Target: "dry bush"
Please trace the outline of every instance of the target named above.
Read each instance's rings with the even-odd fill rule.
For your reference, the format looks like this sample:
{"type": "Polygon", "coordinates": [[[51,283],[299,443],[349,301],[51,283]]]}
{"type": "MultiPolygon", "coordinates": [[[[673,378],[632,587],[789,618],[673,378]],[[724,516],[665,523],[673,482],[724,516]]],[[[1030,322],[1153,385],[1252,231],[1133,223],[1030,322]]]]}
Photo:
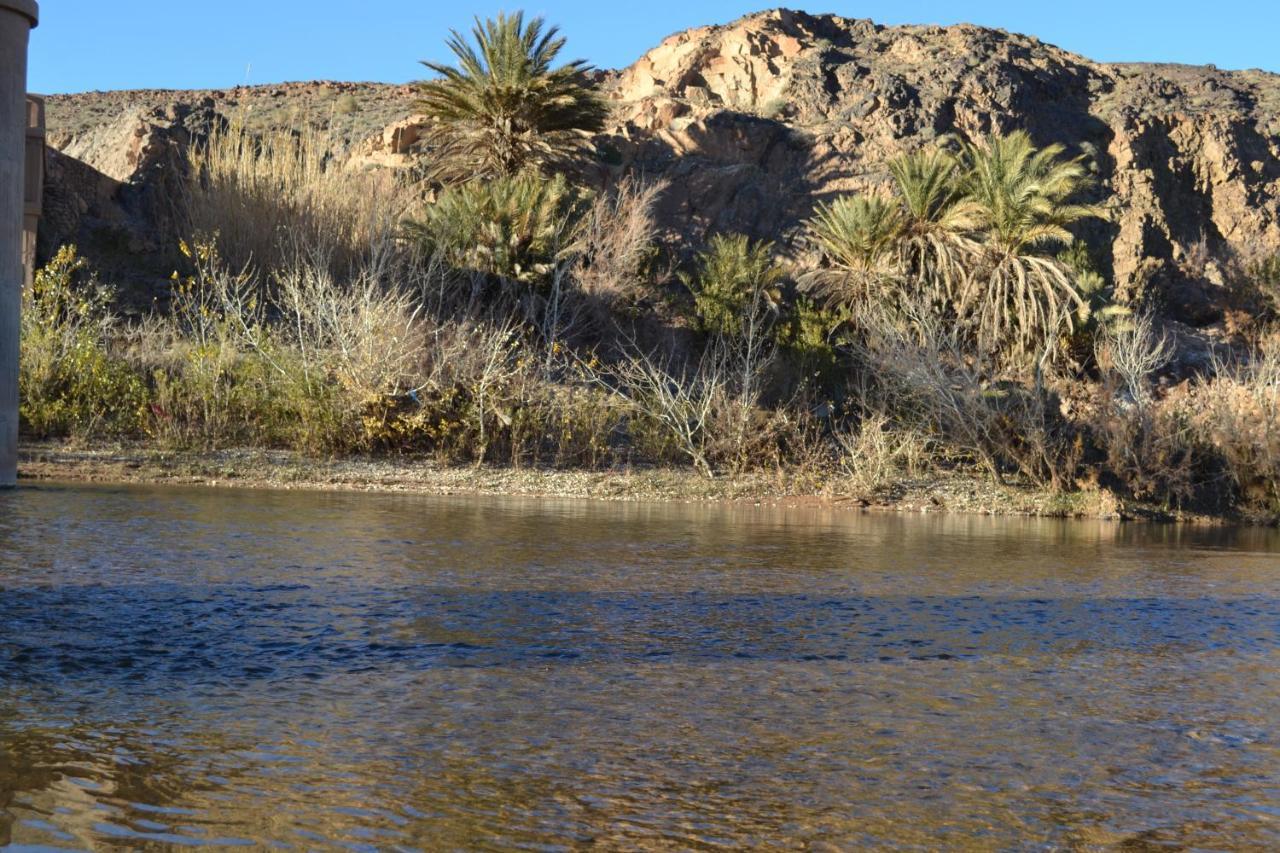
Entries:
{"type": "Polygon", "coordinates": [[[1173,357],[1173,346],[1165,332],[1157,333],[1153,316],[1149,313],[1140,313],[1126,323],[1105,325],[1095,344],[1095,359],[1100,368],[1110,375],[1128,397],[1138,405],[1146,405],[1151,401],[1150,377],[1170,363],[1173,357]]]}
{"type": "Polygon", "coordinates": [[[368,401],[363,414],[364,430],[375,449],[428,450],[446,459],[464,458],[485,459],[492,437],[511,422],[511,401],[520,397],[516,390],[524,378],[518,329],[512,321],[500,324],[462,319],[430,322],[423,331],[424,351],[416,384],[407,395],[391,395],[368,401]]]}
{"type": "Polygon", "coordinates": [[[861,318],[865,335],[859,351],[865,368],[874,381],[874,398],[867,407],[894,411],[903,423],[914,425],[946,446],[968,455],[1000,483],[1006,470],[1013,469],[1037,483],[1056,489],[1071,488],[1083,452],[1081,443],[1058,413],[1053,395],[1038,378],[1031,384],[1001,378],[995,363],[986,361],[970,350],[962,331],[938,317],[925,302],[904,299],[892,313],[869,314],[861,318]]]}
{"type": "Polygon", "coordinates": [[[868,414],[862,418],[855,429],[836,429],[833,434],[839,453],[839,463],[850,487],[858,494],[871,495],[906,477],[918,476],[932,468],[938,452],[929,438],[918,430],[900,426],[886,413],[877,411],[868,414]]]}
{"type": "Polygon", "coordinates": [[[607,390],[623,397],[637,413],[660,426],[673,443],[704,476],[714,477],[710,448],[712,424],[719,404],[727,395],[728,380],[722,365],[714,357],[704,357],[692,371],[680,370],[667,359],[634,351],[631,355],[612,367],[607,377],[595,373],[596,381],[607,390]]]}
{"type": "Polygon", "coordinates": [[[425,332],[421,309],[413,293],[369,270],[361,270],[350,281],[340,282],[325,265],[300,264],[277,274],[271,298],[283,337],[298,349],[308,373],[335,379],[347,391],[361,400],[380,395],[401,396],[414,388],[424,355],[425,332]]]}
{"type": "Polygon", "coordinates": [[[1202,505],[1217,498],[1218,455],[1202,429],[1197,428],[1193,403],[1181,393],[1158,400],[1152,395],[1150,376],[1170,361],[1173,351],[1164,333],[1157,336],[1150,315],[1138,315],[1129,322],[1104,330],[1097,343],[1096,355],[1104,381],[1095,389],[1098,397],[1088,421],[1095,445],[1105,454],[1104,469],[1119,488],[1138,498],[1178,507],[1202,505]]]}
{"type": "Polygon", "coordinates": [[[151,378],[154,391],[149,428],[156,440],[175,446],[211,448],[242,444],[288,447],[310,452],[427,451],[446,461],[598,465],[609,461],[612,441],[624,417],[620,404],[591,389],[569,387],[562,382],[563,359],[544,352],[535,329],[510,311],[476,309],[474,301],[455,292],[460,279],[438,265],[377,260],[378,252],[351,276],[337,277],[324,262],[310,262],[300,255],[264,286],[253,275],[226,265],[211,240],[185,246],[194,272],[176,280],[169,314],[151,317],[135,329],[129,350],[131,363],[151,378]]]}
{"type": "Polygon", "coordinates": [[[657,426],[667,439],[702,475],[713,478],[720,467],[734,474],[767,461],[775,461],[780,419],[760,406],[771,355],[757,342],[744,344],[717,337],[694,363],[680,363],[667,356],[645,353],[632,341],[626,346],[627,355],[606,369],[587,371],[590,378],[600,387],[624,399],[638,418],[657,426]]]}
{"type": "Polygon", "coordinates": [[[1158,401],[1151,398],[1146,375],[1169,358],[1167,344],[1139,320],[1134,331],[1100,362],[1109,367],[1108,382],[1099,390],[1103,398],[1092,423],[1095,437],[1105,451],[1107,470],[1134,496],[1180,506],[1192,505],[1207,509],[1222,509],[1231,498],[1274,512],[1280,505],[1280,361],[1270,346],[1252,353],[1245,360],[1230,363],[1218,357],[1212,367],[1212,377],[1201,380],[1188,394],[1177,394],[1158,401]]]}
{"type": "Polygon", "coordinates": [[[344,171],[328,139],[318,130],[308,127],[296,133],[280,132],[259,136],[236,124],[212,133],[206,143],[193,150],[185,205],[188,234],[216,234],[219,253],[234,268],[251,267],[264,274],[284,268],[293,260],[299,246],[322,247],[334,273],[344,275],[361,266],[371,246],[381,245],[398,228],[401,218],[412,206],[412,193],[392,170],[344,171]]]}
{"type": "Polygon", "coordinates": [[[657,225],[654,210],[658,198],[668,186],[664,181],[644,182],[628,177],[611,190],[596,197],[584,217],[579,238],[581,251],[573,274],[581,290],[588,296],[610,304],[636,301],[644,295],[644,268],[652,258],[657,234],[657,225]]]}
{"type": "Polygon", "coordinates": [[[1124,490],[1136,498],[1182,507],[1196,501],[1204,491],[1204,452],[1184,406],[1173,402],[1134,404],[1117,401],[1113,392],[1103,390],[1108,399],[1100,407],[1092,423],[1094,437],[1105,453],[1105,468],[1124,490]]]}
{"type": "Polygon", "coordinates": [[[131,356],[153,379],[152,434],[174,445],[212,447],[245,442],[323,451],[360,448],[360,409],[371,398],[403,395],[412,388],[425,343],[414,297],[403,288],[383,279],[376,268],[365,268],[348,279],[337,279],[326,266],[301,262],[277,274],[272,287],[261,287],[254,276],[226,265],[211,239],[183,246],[194,272],[175,280],[169,314],[149,320],[134,330],[131,356]]]}
{"type": "Polygon", "coordinates": [[[1241,364],[1227,364],[1221,361],[1215,364],[1215,379],[1198,387],[1193,394],[1189,406],[1191,422],[1204,441],[1209,442],[1221,457],[1238,495],[1250,504],[1273,511],[1280,509],[1280,353],[1274,344],[1255,353],[1249,361],[1241,364]]]}
{"type": "Polygon", "coordinates": [[[425,346],[417,387],[406,396],[382,398],[365,406],[362,424],[371,449],[430,452],[445,462],[490,462],[515,465],[598,466],[612,462],[614,438],[622,432],[627,413],[622,401],[594,386],[565,382],[563,358],[553,358],[540,350],[535,334],[511,316],[492,313],[431,319],[424,322],[425,346]]]}

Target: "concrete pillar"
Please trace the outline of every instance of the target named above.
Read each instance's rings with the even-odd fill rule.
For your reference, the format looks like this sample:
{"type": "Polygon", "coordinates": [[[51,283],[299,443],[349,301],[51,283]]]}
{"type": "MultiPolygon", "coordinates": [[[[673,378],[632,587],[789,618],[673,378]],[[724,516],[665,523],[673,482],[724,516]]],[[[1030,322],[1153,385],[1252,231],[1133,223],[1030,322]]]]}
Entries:
{"type": "Polygon", "coordinates": [[[38,9],[35,0],[0,0],[0,489],[16,485],[16,469],[18,414],[18,373],[21,291],[24,279],[23,257],[24,189],[25,181],[27,110],[26,97],[27,58],[30,29],[38,22],[38,9]]]}
{"type": "Polygon", "coordinates": [[[27,115],[23,248],[24,286],[29,290],[33,282],[37,250],[38,226],[42,211],[45,165],[46,130],[45,125],[45,102],[42,96],[27,94],[27,115]]]}

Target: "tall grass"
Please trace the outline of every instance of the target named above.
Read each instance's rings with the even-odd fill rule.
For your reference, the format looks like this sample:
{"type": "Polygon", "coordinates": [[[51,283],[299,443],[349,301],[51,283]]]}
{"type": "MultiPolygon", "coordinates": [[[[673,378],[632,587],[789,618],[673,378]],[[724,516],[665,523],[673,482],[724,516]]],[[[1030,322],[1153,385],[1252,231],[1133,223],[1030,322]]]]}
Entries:
{"type": "Polygon", "coordinates": [[[215,235],[220,256],[235,268],[250,267],[265,275],[294,263],[300,254],[322,259],[334,274],[347,274],[367,260],[370,252],[395,233],[403,216],[413,207],[413,193],[392,170],[355,171],[342,168],[342,159],[325,133],[308,125],[296,131],[276,131],[261,136],[235,123],[214,131],[203,144],[193,148],[185,205],[188,233],[215,235]]]}

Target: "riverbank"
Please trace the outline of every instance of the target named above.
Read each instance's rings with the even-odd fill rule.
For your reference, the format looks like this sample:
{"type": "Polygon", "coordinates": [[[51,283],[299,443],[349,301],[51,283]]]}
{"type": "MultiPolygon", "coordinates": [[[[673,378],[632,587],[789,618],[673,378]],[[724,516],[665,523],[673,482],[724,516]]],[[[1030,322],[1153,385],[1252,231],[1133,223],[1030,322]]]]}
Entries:
{"type": "Polygon", "coordinates": [[[27,442],[20,447],[20,481],[50,481],[163,484],[295,490],[414,493],[418,494],[572,498],[617,501],[713,502],[783,506],[815,506],[871,512],[946,513],[1115,520],[1140,520],[1210,524],[1241,522],[1269,525],[1274,519],[1255,517],[1229,518],[1178,511],[1124,499],[1102,488],[1061,494],[1011,484],[1001,485],[968,473],[903,480],[868,495],[860,494],[839,474],[824,481],[791,473],[757,473],[708,479],[689,469],[639,467],[597,471],[485,466],[449,466],[421,456],[316,458],[288,451],[245,449],[198,452],[163,450],[139,444],[102,444],[87,447],[54,442],[27,442]]]}

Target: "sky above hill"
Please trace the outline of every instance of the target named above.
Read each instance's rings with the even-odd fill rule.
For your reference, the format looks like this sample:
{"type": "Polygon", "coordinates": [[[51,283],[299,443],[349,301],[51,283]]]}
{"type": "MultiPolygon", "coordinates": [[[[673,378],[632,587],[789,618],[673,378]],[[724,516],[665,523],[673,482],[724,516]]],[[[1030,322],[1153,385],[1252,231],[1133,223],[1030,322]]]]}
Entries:
{"type": "MultiPolygon", "coordinates": [[[[41,0],[41,26],[33,33],[29,87],[34,92],[53,93],[130,88],[210,88],[311,79],[403,82],[424,76],[418,60],[448,60],[443,41],[450,28],[470,28],[473,16],[520,8],[515,2],[448,2],[444,0],[217,0],[41,0]]],[[[1262,68],[1280,73],[1280,3],[1275,0],[1219,0],[1213,3],[1145,0],[1077,0],[1055,3],[1032,0],[793,0],[788,6],[893,24],[968,22],[1026,33],[1099,61],[1149,61],[1215,64],[1223,68],[1262,68]]],[[[697,25],[726,22],[763,7],[743,0],[528,0],[526,14],[544,16],[561,27],[569,42],[564,58],[584,58],[605,68],[626,66],[668,34],[697,25]]]]}

